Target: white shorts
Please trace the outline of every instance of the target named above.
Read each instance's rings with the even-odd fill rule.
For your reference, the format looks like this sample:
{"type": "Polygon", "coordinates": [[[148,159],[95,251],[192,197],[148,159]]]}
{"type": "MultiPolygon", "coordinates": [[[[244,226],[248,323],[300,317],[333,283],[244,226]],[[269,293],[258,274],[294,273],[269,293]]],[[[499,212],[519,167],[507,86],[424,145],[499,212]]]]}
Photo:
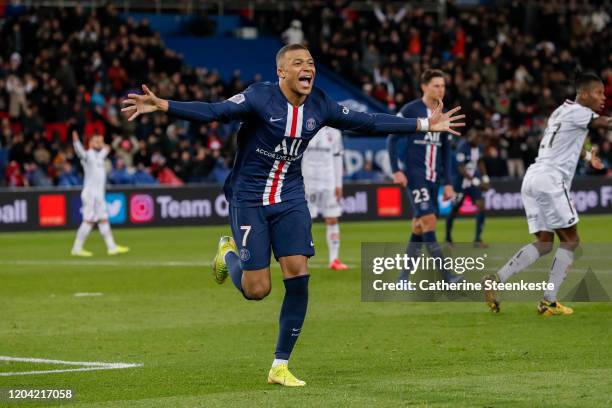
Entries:
{"type": "Polygon", "coordinates": [[[521,194],[527,218],[529,229],[529,233],[533,234],[540,231],[551,231],[570,227],[578,223],[579,218],[569,192],[562,177],[557,173],[553,171],[547,172],[529,172],[528,170],[523,180],[521,194]]]}
{"type": "Polygon", "coordinates": [[[340,217],[342,212],[340,204],[336,198],[335,191],[332,189],[318,189],[310,190],[306,189],[306,196],[308,204],[308,208],[311,216],[313,219],[317,217],[320,212],[324,218],[336,218],[340,217]]]}
{"type": "Polygon", "coordinates": [[[81,194],[82,208],[82,215],[84,221],[93,222],[97,222],[101,220],[108,220],[108,214],[105,200],[103,196],[96,196],[85,194],[81,194]]]}

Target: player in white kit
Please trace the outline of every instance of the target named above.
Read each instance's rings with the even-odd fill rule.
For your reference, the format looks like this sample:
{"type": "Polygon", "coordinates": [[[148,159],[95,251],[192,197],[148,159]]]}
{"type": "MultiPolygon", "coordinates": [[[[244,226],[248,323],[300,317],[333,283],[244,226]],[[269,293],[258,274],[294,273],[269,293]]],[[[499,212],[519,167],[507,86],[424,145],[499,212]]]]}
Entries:
{"type": "MultiPolygon", "coordinates": [[[[612,129],[612,118],[598,115],[595,111],[602,110],[605,102],[604,88],[602,80],[594,74],[578,74],[576,80],[577,97],[574,102],[567,100],[553,112],[548,121],[540,146],[536,162],[529,167],[523,180],[521,193],[530,233],[535,234],[537,241],[522,248],[494,275],[487,276],[484,280],[493,280],[504,283],[513,275],[529,266],[542,256],[552,251],[555,233],[559,238],[560,245],[556,252],[550,271],[549,281],[555,289],[545,291],[543,297],[538,306],[538,312],[544,316],[572,314],[574,309],[561,305],[557,298],[557,293],[573,261],[573,254],[579,243],[577,228],[579,218],[569,193],[576,168],[579,159],[583,159],[596,169],[604,168],[595,149],[588,151],[583,148],[589,129],[602,128],[612,129]]],[[[484,291],[488,306],[494,312],[499,312],[499,301],[495,291],[484,291]]]]}
{"type": "Polygon", "coordinates": [[[310,213],[313,220],[320,212],[325,219],[327,232],[327,242],[329,254],[329,267],[334,270],[345,270],[349,267],[339,260],[340,234],[338,219],[341,214],[340,200],[342,196],[342,180],[343,168],[342,157],[343,151],[342,134],[339,130],[329,127],[323,127],[312,139],[304,153],[302,164],[302,172],[304,180],[306,197],[310,213]]]}
{"type": "Polygon", "coordinates": [[[98,228],[106,243],[108,255],[116,255],[128,252],[129,248],[117,245],[114,241],[108,220],[108,216],[105,199],[106,173],[105,160],[111,149],[105,143],[102,135],[93,135],[90,141],[90,148],[86,151],[81,143],[77,133],[73,131],[73,143],[75,152],[79,158],[84,170],[84,185],[81,195],[83,215],[83,220],[78,230],[71,253],[73,256],[90,257],[94,254],[82,248],[94,225],[98,222],[98,228]]]}

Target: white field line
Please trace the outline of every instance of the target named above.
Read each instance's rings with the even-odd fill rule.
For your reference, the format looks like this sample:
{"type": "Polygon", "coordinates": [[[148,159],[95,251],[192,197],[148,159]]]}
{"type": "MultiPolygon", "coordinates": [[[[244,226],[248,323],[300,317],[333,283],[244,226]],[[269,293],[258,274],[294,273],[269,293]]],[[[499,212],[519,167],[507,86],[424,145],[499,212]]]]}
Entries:
{"type": "MultiPolygon", "coordinates": [[[[211,262],[183,261],[129,261],[81,260],[0,260],[0,265],[31,266],[105,266],[114,267],[118,266],[125,267],[133,266],[154,267],[201,267],[210,268],[211,262]]],[[[322,263],[309,262],[309,266],[317,268],[323,268],[329,265],[322,263]]]]}
{"type": "Polygon", "coordinates": [[[99,292],[80,292],[72,294],[75,297],[94,297],[103,296],[103,293],[99,292]]]}
{"type": "MultiPolygon", "coordinates": [[[[95,260],[0,260],[0,265],[31,266],[80,266],[103,267],[127,267],[131,266],[142,267],[189,267],[210,268],[210,262],[182,261],[117,261],[95,260]]],[[[310,262],[307,264],[314,268],[328,268],[328,263],[310,262]]],[[[349,260],[348,264],[351,269],[356,269],[360,267],[360,262],[355,260],[349,260]]],[[[535,272],[549,272],[549,268],[529,268],[528,271],[535,272]]],[[[488,257],[487,260],[496,260],[505,261],[510,258],[496,257],[488,257]]],[[[606,269],[597,269],[596,273],[612,273],[612,270],[606,269]]],[[[593,260],[602,259],[607,261],[611,257],[594,257],[593,260]]],[[[572,269],[577,272],[584,268],[579,269],[572,269]]],[[[502,267],[501,263],[498,267],[502,267]]]]}
{"type": "Polygon", "coordinates": [[[22,357],[0,356],[0,361],[23,362],[31,363],[64,365],[75,366],[80,366],[81,368],[60,369],[17,372],[8,372],[0,373],[0,376],[7,376],[30,375],[68,372],[87,371],[102,370],[121,369],[141,367],[144,365],[140,363],[124,363],[120,362],[116,363],[94,362],[80,362],[34,358],[22,357]]]}

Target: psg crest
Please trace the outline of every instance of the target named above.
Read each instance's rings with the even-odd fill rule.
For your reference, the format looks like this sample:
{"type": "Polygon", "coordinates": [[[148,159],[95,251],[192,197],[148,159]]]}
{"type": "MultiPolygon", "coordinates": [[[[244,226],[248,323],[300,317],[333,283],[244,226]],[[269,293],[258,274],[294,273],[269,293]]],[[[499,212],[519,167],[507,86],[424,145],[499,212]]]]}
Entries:
{"type": "Polygon", "coordinates": [[[243,261],[248,261],[250,258],[250,253],[248,249],[244,248],[241,248],[239,252],[240,260],[243,261]]]}
{"type": "Polygon", "coordinates": [[[315,128],[316,124],[316,123],[315,119],[311,118],[309,118],[306,122],[306,129],[310,131],[311,131],[315,128]]]}

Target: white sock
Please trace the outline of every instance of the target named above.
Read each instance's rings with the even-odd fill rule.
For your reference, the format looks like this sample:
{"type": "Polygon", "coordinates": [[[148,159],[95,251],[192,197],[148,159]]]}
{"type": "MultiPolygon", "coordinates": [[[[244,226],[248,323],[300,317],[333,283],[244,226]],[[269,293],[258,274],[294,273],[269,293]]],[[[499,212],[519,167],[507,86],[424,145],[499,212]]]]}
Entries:
{"type": "Polygon", "coordinates": [[[544,298],[550,302],[555,302],[557,299],[557,294],[561,285],[565,278],[570,267],[573,262],[573,252],[563,248],[558,248],[555,255],[551,268],[548,282],[553,284],[553,289],[544,291],[544,298]]]}
{"type": "Polygon", "coordinates": [[[92,225],[86,222],[82,222],[80,226],[77,231],[76,237],[73,246],[73,251],[77,252],[78,251],[82,250],[84,242],[85,242],[92,229],[92,225]]]}
{"type": "Polygon", "coordinates": [[[340,235],[339,224],[335,224],[331,225],[327,224],[327,242],[329,253],[329,263],[331,264],[334,260],[338,258],[339,254],[340,240],[340,235]]]}
{"type": "Polygon", "coordinates": [[[534,244],[528,244],[519,250],[497,273],[499,278],[502,283],[506,282],[511,276],[525,269],[539,259],[540,255],[534,244]]]}
{"type": "Polygon", "coordinates": [[[272,367],[275,367],[282,364],[287,364],[288,366],[288,360],[278,359],[274,359],[273,364],[272,362],[272,367]]]}
{"type": "Polygon", "coordinates": [[[112,250],[116,248],[116,244],[114,241],[110,227],[110,224],[107,222],[103,223],[98,223],[98,227],[100,232],[103,237],[106,244],[108,250],[112,250]]]}

